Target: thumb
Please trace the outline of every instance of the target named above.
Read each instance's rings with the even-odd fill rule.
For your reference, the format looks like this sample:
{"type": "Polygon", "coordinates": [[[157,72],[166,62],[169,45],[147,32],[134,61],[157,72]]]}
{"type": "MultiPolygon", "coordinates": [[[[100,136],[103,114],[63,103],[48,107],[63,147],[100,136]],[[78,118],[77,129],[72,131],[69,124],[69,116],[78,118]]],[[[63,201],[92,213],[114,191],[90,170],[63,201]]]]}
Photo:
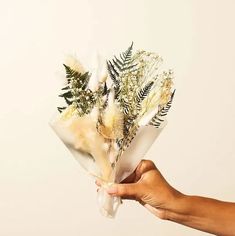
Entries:
{"type": "Polygon", "coordinates": [[[131,183],[129,184],[114,184],[107,189],[107,193],[113,196],[118,196],[123,198],[124,199],[135,199],[135,200],[139,198],[140,194],[139,189],[139,187],[137,183],[131,183]]]}

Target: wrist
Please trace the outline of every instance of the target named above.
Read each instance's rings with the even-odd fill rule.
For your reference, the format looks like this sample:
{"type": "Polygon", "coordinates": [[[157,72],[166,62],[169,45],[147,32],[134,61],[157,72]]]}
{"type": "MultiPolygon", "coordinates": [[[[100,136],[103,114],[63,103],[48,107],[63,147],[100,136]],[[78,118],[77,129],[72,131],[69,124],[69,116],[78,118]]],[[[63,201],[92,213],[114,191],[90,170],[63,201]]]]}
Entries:
{"type": "Polygon", "coordinates": [[[167,204],[166,205],[165,210],[177,213],[181,213],[182,214],[186,213],[187,210],[185,209],[186,203],[188,200],[188,196],[174,189],[173,189],[170,197],[167,204]]]}
{"type": "Polygon", "coordinates": [[[148,205],[148,204],[144,206],[151,212],[159,218],[163,220],[168,220],[172,221],[177,222],[177,219],[179,219],[183,220],[183,218],[187,217],[187,216],[179,212],[183,212],[184,204],[183,202],[186,200],[187,196],[183,194],[178,191],[173,189],[168,195],[169,196],[165,198],[167,199],[165,203],[155,207],[148,205]]]}
{"type": "Polygon", "coordinates": [[[191,200],[189,200],[189,196],[175,190],[174,193],[172,193],[166,204],[160,207],[154,208],[156,209],[155,214],[155,215],[161,219],[165,220],[169,220],[175,222],[186,222],[190,220],[189,218],[190,218],[188,214],[188,206],[191,205],[187,202],[191,200]]]}

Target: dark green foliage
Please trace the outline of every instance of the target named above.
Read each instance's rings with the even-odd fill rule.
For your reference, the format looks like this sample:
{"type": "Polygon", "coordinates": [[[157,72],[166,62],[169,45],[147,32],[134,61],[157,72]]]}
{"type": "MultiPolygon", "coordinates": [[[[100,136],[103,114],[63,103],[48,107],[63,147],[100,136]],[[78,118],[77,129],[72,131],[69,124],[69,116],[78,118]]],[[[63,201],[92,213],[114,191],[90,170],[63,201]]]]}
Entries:
{"type": "MultiPolygon", "coordinates": [[[[72,81],[74,83],[71,85],[74,85],[78,87],[83,87],[83,89],[87,87],[89,80],[90,77],[88,72],[87,72],[83,74],[80,73],[75,70],[74,70],[68,66],[64,64],[63,64],[65,68],[66,72],[66,78],[68,79],[68,83],[69,85],[72,81]]],[[[67,87],[69,90],[69,86],[64,87],[66,88],[62,88],[65,90],[67,87]]]]}
{"type": "MultiPolygon", "coordinates": [[[[87,87],[89,80],[90,76],[88,72],[82,74],[64,64],[63,64],[65,68],[67,81],[67,85],[63,88],[62,89],[63,93],[59,95],[59,97],[63,97],[68,106],[69,105],[74,104],[78,109],[80,113],[81,114],[85,114],[89,112],[90,111],[89,107],[90,108],[94,101],[94,96],[91,90],[87,89],[87,87]]],[[[58,107],[58,111],[61,112],[67,107],[58,107]]]]}
{"type": "Polygon", "coordinates": [[[61,89],[63,90],[67,90],[71,87],[67,86],[63,88],[61,89]]]}
{"type": "Polygon", "coordinates": [[[151,90],[152,87],[154,83],[155,82],[151,81],[149,82],[142,88],[141,88],[137,94],[137,95],[136,99],[138,104],[140,104],[148,95],[151,90]]]}
{"type": "MultiPolygon", "coordinates": [[[[115,103],[123,114],[123,136],[115,140],[120,150],[118,157],[128,148],[139,129],[139,121],[154,106],[152,96],[147,100],[150,93],[153,90],[157,91],[158,87],[155,87],[155,82],[158,78],[156,65],[158,62],[159,58],[154,54],[143,51],[138,52],[132,57],[133,45],[133,41],[126,51],[120,54],[118,57],[114,56],[113,59],[107,61],[107,71],[111,80],[111,86],[105,82],[99,82],[98,89],[95,91],[91,91],[88,87],[90,76],[91,75],[87,72],[83,74],[64,64],[65,72],[66,72],[67,84],[63,87],[59,96],[63,98],[68,106],[72,104],[73,114],[81,116],[90,113],[94,106],[98,107],[99,114],[96,126],[99,132],[99,126],[102,125],[102,115],[106,108],[108,108],[109,100],[112,96],[114,91],[115,103]]],[[[175,92],[174,90],[166,105],[159,105],[158,111],[148,124],[153,126],[159,128],[168,112],[171,106],[175,92]]],[[[66,106],[58,107],[58,111],[61,112],[67,108],[66,106]]],[[[164,75],[164,79],[168,79],[168,74],[164,75]]],[[[157,111],[157,102],[155,106],[157,111]]]]}
{"type": "Polygon", "coordinates": [[[149,125],[153,125],[154,127],[159,128],[161,124],[164,120],[164,116],[166,116],[171,107],[175,92],[175,90],[174,90],[169,101],[168,102],[164,107],[157,112],[157,113],[152,119],[149,123],[149,125]],[[163,116],[163,120],[162,118],[163,116]]]}
{"type": "Polygon", "coordinates": [[[115,95],[115,99],[119,102],[121,109],[124,114],[124,136],[128,134],[128,131],[131,127],[136,117],[137,116],[130,114],[133,112],[132,109],[133,104],[130,104],[128,97],[127,98],[130,89],[134,89],[130,86],[128,86],[128,81],[126,81],[126,77],[124,81],[123,79],[123,75],[131,73],[135,70],[137,66],[134,62],[133,58],[132,57],[133,45],[133,41],[131,44],[125,52],[121,53],[119,57],[113,56],[115,57],[111,60],[107,61],[107,69],[109,76],[113,82],[113,86],[115,95]]]}
{"type": "Polygon", "coordinates": [[[107,84],[105,81],[102,94],[103,96],[106,95],[107,95],[108,91],[107,84]]]}
{"type": "MultiPolygon", "coordinates": [[[[68,89],[68,91],[64,93],[59,95],[59,97],[61,97],[72,98],[73,96],[72,92],[68,89]]],[[[64,88],[64,90],[65,90],[65,89],[64,88]]]]}
{"type": "Polygon", "coordinates": [[[57,108],[60,113],[65,109],[67,108],[65,107],[57,107],[57,108]]]}
{"type": "Polygon", "coordinates": [[[160,119],[157,114],[152,118],[152,119],[149,124],[155,126],[153,127],[159,128],[161,124],[164,120],[160,119]]]}
{"type": "Polygon", "coordinates": [[[117,93],[119,92],[120,82],[121,84],[120,77],[119,79],[121,73],[125,72],[125,71],[133,69],[136,65],[133,64],[132,55],[133,45],[133,41],[132,43],[125,52],[124,52],[120,54],[120,58],[118,58],[115,56],[114,55],[114,59],[107,61],[107,68],[109,75],[112,80],[114,84],[115,92],[117,93]]]}

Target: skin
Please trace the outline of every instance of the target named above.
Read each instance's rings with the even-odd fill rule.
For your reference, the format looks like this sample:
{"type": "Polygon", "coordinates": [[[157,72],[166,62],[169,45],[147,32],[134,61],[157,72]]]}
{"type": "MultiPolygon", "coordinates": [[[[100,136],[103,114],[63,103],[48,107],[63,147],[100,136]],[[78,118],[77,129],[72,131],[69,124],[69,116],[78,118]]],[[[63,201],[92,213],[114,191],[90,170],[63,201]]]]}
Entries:
{"type": "MultiPolygon", "coordinates": [[[[222,236],[235,236],[235,203],[226,202],[204,197],[186,195],[173,188],[165,179],[152,161],[146,160],[142,160],[134,172],[121,183],[112,185],[107,191],[111,196],[119,196],[123,199],[129,199],[137,201],[157,217],[163,220],[168,220],[174,222],[206,232],[222,236]]],[[[95,183],[99,186],[103,185],[98,179],[95,183]]]]}

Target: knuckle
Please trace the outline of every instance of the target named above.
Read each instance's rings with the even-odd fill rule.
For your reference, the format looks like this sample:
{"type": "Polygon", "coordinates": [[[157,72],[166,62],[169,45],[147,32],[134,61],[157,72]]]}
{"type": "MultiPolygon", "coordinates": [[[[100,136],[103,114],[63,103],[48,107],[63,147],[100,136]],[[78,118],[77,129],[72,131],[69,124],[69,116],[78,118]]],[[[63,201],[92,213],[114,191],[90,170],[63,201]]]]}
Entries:
{"type": "Polygon", "coordinates": [[[156,167],[153,161],[151,160],[147,160],[143,159],[143,161],[142,159],[140,165],[141,163],[141,169],[149,169],[156,168],[156,167]]]}
{"type": "Polygon", "coordinates": [[[153,161],[152,160],[148,160],[148,161],[147,165],[152,168],[156,166],[155,165],[153,161]]]}

